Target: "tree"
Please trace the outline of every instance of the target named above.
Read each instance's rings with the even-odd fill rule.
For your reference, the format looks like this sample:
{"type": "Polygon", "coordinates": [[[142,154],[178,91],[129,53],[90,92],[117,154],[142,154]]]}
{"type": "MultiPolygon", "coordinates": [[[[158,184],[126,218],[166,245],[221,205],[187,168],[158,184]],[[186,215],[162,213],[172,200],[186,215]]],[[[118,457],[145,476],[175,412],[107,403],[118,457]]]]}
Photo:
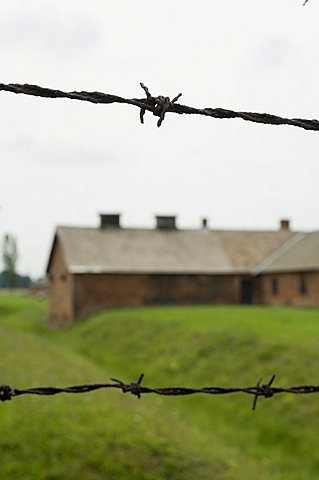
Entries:
{"type": "Polygon", "coordinates": [[[4,268],[3,272],[4,282],[8,288],[12,288],[16,287],[18,277],[16,271],[16,267],[18,256],[17,244],[16,240],[14,236],[9,234],[5,234],[2,246],[2,257],[4,268]]]}

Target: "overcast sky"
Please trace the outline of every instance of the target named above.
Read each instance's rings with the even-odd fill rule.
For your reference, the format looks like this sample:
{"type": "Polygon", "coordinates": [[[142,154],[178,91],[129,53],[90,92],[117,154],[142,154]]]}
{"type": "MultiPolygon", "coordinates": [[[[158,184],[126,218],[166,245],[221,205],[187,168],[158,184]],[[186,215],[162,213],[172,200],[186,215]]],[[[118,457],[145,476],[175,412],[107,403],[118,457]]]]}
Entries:
{"type": "MultiPolygon", "coordinates": [[[[295,230],[319,230],[319,169],[318,154],[319,134],[292,127],[257,125],[239,120],[220,120],[194,116],[167,115],[161,128],[156,127],[157,118],[147,113],[143,127],[139,122],[139,109],[126,105],[95,105],[64,99],[44,99],[0,92],[1,165],[0,188],[0,234],[11,233],[17,237],[20,257],[19,272],[37,277],[43,274],[56,225],[97,226],[99,212],[121,213],[123,226],[154,227],[154,214],[177,214],[180,228],[198,227],[203,216],[209,217],[209,228],[276,229],[280,218],[290,218],[295,230]]],[[[197,107],[217,107],[270,113],[291,117],[319,118],[319,51],[318,32],[319,2],[310,0],[304,8],[301,0],[163,0],[159,2],[147,0],[88,1],[11,0],[2,3],[0,21],[0,83],[31,83],[64,90],[97,90],[129,97],[144,97],[138,82],[144,82],[154,95],[163,94],[172,97],[182,91],[181,103],[197,107]]]]}

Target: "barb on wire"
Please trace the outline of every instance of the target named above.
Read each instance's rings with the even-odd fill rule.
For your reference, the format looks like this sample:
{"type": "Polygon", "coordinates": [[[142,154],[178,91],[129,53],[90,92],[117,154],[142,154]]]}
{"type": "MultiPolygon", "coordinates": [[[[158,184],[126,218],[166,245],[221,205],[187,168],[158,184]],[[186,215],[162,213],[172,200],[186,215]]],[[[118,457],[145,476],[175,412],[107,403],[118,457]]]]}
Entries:
{"type": "Polygon", "coordinates": [[[263,113],[234,111],[222,108],[196,108],[176,103],[182,94],[177,95],[172,101],[169,97],[161,95],[154,97],[150,94],[149,90],[144,84],[140,84],[146,94],[146,98],[138,99],[129,99],[115,95],[98,92],[75,91],[67,92],[45,88],[36,85],[20,84],[6,84],[0,83],[0,91],[5,91],[15,93],[47,98],[65,98],[79,100],[97,104],[107,104],[116,103],[133,105],[140,109],[140,120],[143,124],[145,111],[149,111],[159,118],[156,126],[160,127],[167,112],[179,114],[190,114],[201,115],[209,117],[223,119],[240,118],[246,121],[257,123],[273,125],[289,125],[294,126],[308,130],[319,131],[319,121],[315,119],[286,118],[275,115],[263,113]]]}
{"type": "MultiPolygon", "coordinates": [[[[160,118],[157,123],[157,126],[160,127],[164,119],[166,113],[171,105],[175,103],[183,95],[180,93],[171,101],[169,97],[166,97],[161,95],[157,97],[153,97],[150,93],[148,88],[141,82],[140,85],[145,92],[147,98],[152,104],[154,108],[153,114],[159,116],[160,118]]],[[[142,125],[144,122],[144,115],[146,111],[146,108],[141,108],[140,114],[140,118],[142,125]]]]}
{"type": "Polygon", "coordinates": [[[84,393],[102,389],[119,389],[124,393],[130,393],[140,399],[142,394],[151,393],[164,396],[182,396],[196,394],[201,394],[218,395],[236,393],[242,393],[254,396],[252,410],[256,410],[257,402],[259,397],[270,398],[277,394],[281,393],[304,394],[319,393],[319,386],[307,385],[293,386],[284,388],[280,387],[274,387],[273,383],[275,379],[275,375],[273,375],[268,383],[262,384],[260,378],[255,386],[247,387],[223,387],[213,386],[201,388],[179,387],[167,387],[153,388],[142,385],[144,374],[141,374],[137,382],[126,383],[115,378],[111,378],[112,383],[103,383],[80,385],[65,387],[39,387],[24,389],[18,389],[14,388],[9,385],[0,385],[0,401],[6,401],[18,396],[27,394],[36,395],[43,395],[47,396],[62,393],[84,393]]]}

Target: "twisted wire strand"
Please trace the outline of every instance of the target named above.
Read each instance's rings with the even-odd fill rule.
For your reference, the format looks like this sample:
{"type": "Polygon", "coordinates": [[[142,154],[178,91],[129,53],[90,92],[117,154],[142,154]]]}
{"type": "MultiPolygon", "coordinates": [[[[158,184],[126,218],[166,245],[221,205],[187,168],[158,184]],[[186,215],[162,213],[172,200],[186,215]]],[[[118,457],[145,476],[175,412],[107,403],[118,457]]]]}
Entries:
{"type": "Polygon", "coordinates": [[[48,396],[63,393],[75,394],[78,393],[86,393],[102,389],[119,389],[124,393],[130,393],[140,399],[143,394],[150,393],[163,396],[183,396],[195,394],[224,395],[222,394],[242,393],[254,396],[252,408],[254,411],[259,397],[270,398],[280,393],[305,394],[319,393],[319,386],[311,385],[303,385],[286,387],[286,388],[272,386],[276,375],[273,375],[268,383],[264,384],[261,383],[262,379],[259,379],[255,386],[243,387],[228,387],[210,386],[201,388],[179,387],[165,387],[153,388],[145,386],[141,384],[144,375],[142,373],[137,382],[126,383],[115,378],[111,378],[112,383],[102,383],[79,385],[67,387],[39,387],[23,389],[12,388],[10,385],[0,385],[0,401],[6,401],[18,396],[27,394],[48,396]]]}
{"type": "Polygon", "coordinates": [[[266,113],[247,112],[237,111],[221,108],[196,108],[176,103],[181,94],[178,95],[171,101],[169,97],[161,96],[153,97],[149,92],[148,88],[144,84],[140,84],[146,94],[146,98],[134,98],[130,99],[115,95],[99,92],[76,91],[68,92],[26,84],[6,84],[0,83],[0,91],[4,91],[9,92],[47,98],[65,98],[84,101],[96,104],[109,104],[114,103],[134,105],[140,109],[140,120],[143,124],[145,111],[149,111],[160,118],[156,125],[161,126],[166,112],[181,114],[190,114],[201,115],[214,118],[223,119],[240,118],[246,121],[257,123],[273,125],[288,125],[293,126],[307,130],[319,131],[319,121],[315,119],[286,118],[266,113]]]}

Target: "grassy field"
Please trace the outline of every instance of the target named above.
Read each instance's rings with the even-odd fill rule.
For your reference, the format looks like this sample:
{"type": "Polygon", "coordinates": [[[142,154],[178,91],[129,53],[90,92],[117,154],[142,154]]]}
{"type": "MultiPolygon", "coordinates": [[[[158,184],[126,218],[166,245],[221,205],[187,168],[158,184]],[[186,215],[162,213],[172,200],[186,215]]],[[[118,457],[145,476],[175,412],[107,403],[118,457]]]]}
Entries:
{"type": "MultiPolygon", "coordinates": [[[[139,400],[116,391],[101,391],[82,395],[60,395],[53,397],[24,396],[0,404],[0,478],[17,479],[137,479],[148,480],[165,479],[262,480],[279,479],[300,480],[319,477],[319,395],[299,396],[285,394],[269,400],[260,398],[256,412],[251,411],[252,399],[245,395],[173,397],[168,398],[146,395],[139,400]]],[[[254,385],[260,376],[266,381],[273,373],[277,374],[277,384],[283,386],[308,383],[319,384],[319,311],[283,308],[247,307],[173,307],[130,309],[105,312],[64,330],[50,330],[45,327],[47,303],[31,298],[0,296],[0,383],[8,383],[17,388],[51,385],[63,386],[82,383],[106,382],[111,375],[128,382],[136,380],[142,371],[145,375],[144,384],[151,386],[254,385]]]]}

